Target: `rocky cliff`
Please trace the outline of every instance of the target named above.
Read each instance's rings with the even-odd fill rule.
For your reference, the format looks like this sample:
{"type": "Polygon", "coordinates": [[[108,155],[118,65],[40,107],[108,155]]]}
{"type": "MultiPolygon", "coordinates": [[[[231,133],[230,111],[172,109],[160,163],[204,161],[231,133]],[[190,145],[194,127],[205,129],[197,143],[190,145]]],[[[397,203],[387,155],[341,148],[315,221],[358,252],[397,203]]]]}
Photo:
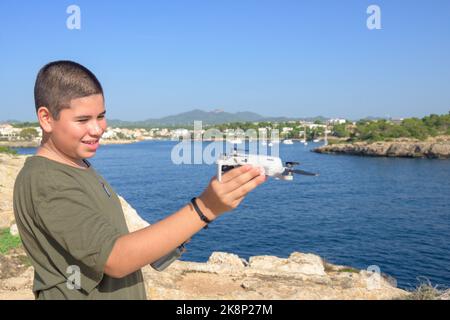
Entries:
{"type": "Polygon", "coordinates": [[[16,156],[5,154],[0,153],[0,229],[9,227],[14,219],[13,207],[12,202],[12,197],[15,178],[22,167],[23,167],[26,157],[22,156],[16,156]]]}
{"type": "Polygon", "coordinates": [[[365,142],[347,143],[341,143],[322,146],[314,149],[313,151],[319,153],[343,154],[365,156],[390,157],[428,158],[446,159],[450,159],[450,137],[444,137],[431,138],[425,141],[421,141],[412,139],[399,139],[392,141],[388,141],[369,143],[365,142]]]}
{"type": "MultiPolygon", "coordinates": [[[[256,256],[245,260],[233,254],[221,252],[213,252],[207,262],[195,262],[177,261],[161,273],[148,266],[142,268],[149,299],[386,299],[405,298],[408,293],[393,286],[394,280],[387,276],[328,263],[318,256],[308,253],[293,252],[287,259],[273,256],[256,256]]],[[[0,258],[0,299],[34,299],[31,289],[33,278],[33,268],[27,265],[24,250],[18,247],[0,258]]],[[[1,228],[8,227],[15,223],[12,208],[12,189],[15,177],[23,165],[25,157],[0,154],[0,218],[2,222],[1,228]]],[[[146,227],[148,223],[141,219],[137,213],[122,197],[122,204],[130,232],[146,227]]]]}

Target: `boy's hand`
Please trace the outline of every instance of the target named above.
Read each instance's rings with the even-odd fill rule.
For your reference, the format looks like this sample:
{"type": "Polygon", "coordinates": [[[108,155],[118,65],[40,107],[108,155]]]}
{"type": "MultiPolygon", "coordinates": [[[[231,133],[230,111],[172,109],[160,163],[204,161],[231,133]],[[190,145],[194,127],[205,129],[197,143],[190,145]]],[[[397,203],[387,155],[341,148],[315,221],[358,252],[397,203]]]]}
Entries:
{"type": "Polygon", "coordinates": [[[248,165],[239,167],[226,172],[222,177],[221,183],[217,180],[216,176],[212,178],[208,186],[198,198],[197,204],[207,217],[211,220],[213,220],[225,212],[235,209],[242,201],[248,193],[267,180],[267,177],[257,168],[248,165]]]}

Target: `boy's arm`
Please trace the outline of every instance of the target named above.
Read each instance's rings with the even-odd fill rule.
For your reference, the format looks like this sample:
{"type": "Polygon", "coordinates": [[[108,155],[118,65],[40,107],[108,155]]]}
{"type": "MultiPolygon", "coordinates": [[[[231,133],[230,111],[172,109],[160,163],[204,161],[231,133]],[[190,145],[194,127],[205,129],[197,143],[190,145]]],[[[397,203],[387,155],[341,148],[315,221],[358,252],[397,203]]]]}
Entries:
{"type": "MultiPolygon", "coordinates": [[[[144,266],[152,263],[173,250],[191,237],[205,226],[205,222],[203,222],[190,204],[173,214],[153,225],[120,237],[116,241],[104,267],[104,272],[114,278],[120,278],[138,270],[144,266]]],[[[214,177],[203,193],[197,198],[197,203],[201,211],[212,221],[225,212],[236,208],[249,192],[265,181],[266,177],[257,169],[250,166],[242,166],[225,173],[221,183],[214,177]]]]}

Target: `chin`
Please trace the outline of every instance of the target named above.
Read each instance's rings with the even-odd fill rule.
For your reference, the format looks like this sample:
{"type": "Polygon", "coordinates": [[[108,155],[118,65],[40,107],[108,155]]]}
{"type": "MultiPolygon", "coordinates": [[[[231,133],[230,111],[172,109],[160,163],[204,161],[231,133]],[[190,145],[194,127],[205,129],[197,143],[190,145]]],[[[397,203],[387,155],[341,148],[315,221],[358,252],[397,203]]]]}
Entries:
{"type": "Polygon", "coordinates": [[[88,152],[90,151],[81,151],[83,152],[78,152],[77,155],[80,159],[92,158],[94,155],[95,157],[96,151],[88,152]]]}
{"type": "Polygon", "coordinates": [[[86,152],[82,158],[86,159],[87,158],[91,158],[95,156],[96,152],[86,152]]]}

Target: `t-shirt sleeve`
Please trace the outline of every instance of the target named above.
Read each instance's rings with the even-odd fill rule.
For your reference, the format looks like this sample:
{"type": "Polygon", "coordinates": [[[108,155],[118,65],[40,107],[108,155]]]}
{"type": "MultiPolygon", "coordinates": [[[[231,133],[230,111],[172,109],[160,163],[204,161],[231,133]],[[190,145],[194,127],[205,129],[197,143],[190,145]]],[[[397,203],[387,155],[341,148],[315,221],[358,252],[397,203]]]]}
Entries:
{"type": "Polygon", "coordinates": [[[43,196],[37,203],[36,213],[37,223],[50,242],[67,261],[67,266],[56,266],[62,274],[68,278],[71,274],[66,270],[68,266],[76,265],[80,270],[80,286],[89,294],[99,283],[103,277],[105,264],[111,252],[115,242],[121,234],[108,220],[106,216],[94,204],[88,194],[75,179],[69,179],[63,176],[56,178],[51,176],[45,178],[43,196]]]}

